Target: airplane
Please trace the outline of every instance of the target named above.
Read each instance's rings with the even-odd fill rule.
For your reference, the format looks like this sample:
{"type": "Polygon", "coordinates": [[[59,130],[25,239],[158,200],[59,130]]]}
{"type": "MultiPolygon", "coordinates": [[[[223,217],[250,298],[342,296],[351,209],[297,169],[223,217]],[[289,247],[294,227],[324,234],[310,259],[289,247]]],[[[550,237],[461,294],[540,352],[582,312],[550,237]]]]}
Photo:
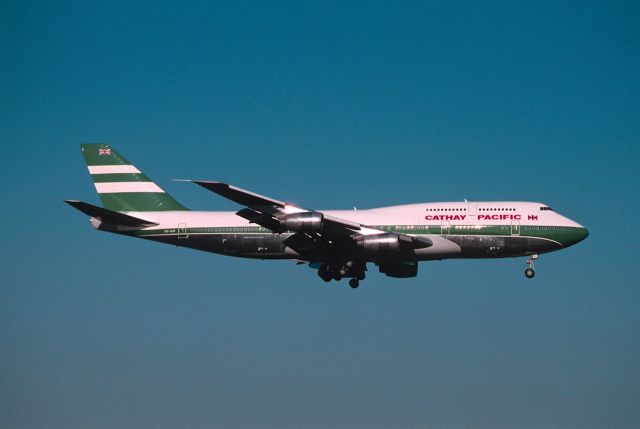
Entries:
{"type": "Polygon", "coordinates": [[[319,276],[326,282],[348,278],[350,287],[355,289],[364,278],[368,262],[377,265],[380,272],[395,278],[417,277],[418,262],[459,258],[488,258],[527,257],[525,277],[534,278],[534,262],[540,254],[564,249],[585,239],[589,233],[585,227],[551,209],[548,205],[535,202],[498,201],[492,202],[434,202],[392,206],[362,210],[312,210],[254,193],[222,182],[199,180],[187,180],[243,206],[237,211],[194,211],[183,206],[108,144],[81,144],[81,150],[97,192],[102,202],[102,207],[75,200],[64,201],[89,216],[92,227],[98,230],[230,256],[260,259],[292,259],[316,269],[319,276]]]}

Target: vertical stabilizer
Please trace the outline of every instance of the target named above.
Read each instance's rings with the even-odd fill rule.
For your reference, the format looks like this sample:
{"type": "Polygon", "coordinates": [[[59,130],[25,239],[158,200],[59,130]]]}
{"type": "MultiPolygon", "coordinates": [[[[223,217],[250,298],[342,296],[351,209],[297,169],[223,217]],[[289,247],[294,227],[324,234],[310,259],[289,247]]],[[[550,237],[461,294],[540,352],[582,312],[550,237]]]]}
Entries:
{"type": "Polygon", "coordinates": [[[149,178],[123,157],[112,147],[106,144],[81,144],[81,149],[87,164],[88,169],[104,208],[115,211],[153,211],[188,210],[168,194],[149,178]]]}

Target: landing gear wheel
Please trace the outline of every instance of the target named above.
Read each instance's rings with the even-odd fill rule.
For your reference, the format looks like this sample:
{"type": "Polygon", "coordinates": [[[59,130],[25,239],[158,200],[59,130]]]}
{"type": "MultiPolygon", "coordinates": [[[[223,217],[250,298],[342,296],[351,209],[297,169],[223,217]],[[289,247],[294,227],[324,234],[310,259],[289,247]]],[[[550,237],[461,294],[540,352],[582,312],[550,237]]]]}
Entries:
{"type": "Polygon", "coordinates": [[[349,280],[349,286],[354,289],[358,288],[359,286],[359,280],[357,278],[353,278],[349,280]]]}
{"type": "Polygon", "coordinates": [[[318,270],[318,276],[324,280],[325,282],[329,282],[332,280],[333,276],[330,269],[329,265],[325,264],[323,264],[318,270]]]}
{"type": "Polygon", "coordinates": [[[529,279],[533,278],[535,276],[534,265],[534,261],[538,259],[538,255],[537,254],[533,254],[526,262],[528,267],[525,271],[525,276],[529,279]]]}

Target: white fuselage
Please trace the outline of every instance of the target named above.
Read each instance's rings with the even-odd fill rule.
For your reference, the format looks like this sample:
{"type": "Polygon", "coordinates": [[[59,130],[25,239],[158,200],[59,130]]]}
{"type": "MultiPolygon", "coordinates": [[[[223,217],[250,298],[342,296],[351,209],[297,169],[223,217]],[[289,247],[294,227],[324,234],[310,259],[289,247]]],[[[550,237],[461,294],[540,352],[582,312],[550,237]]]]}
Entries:
{"type": "MultiPolygon", "coordinates": [[[[443,225],[475,227],[518,224],[524,226],[583,227],[580,224],[551,210],[540,210],[547,205],[531,202],[439,202],[437,203],[421,203],[360,210],[321,210],[325,214],[372,227],[381,226],[443,225]]],[[[251,225],[247,220],[238,216],[233,211],[160,211],[158,212],[128,212],[129,215],[154,221],[160,224],[148,229],[172,229],[184,224],[187,228],[210,227],[245,227],[251,225]]],[[[371,235],[381,231],[369,231],[371,235]]]]}

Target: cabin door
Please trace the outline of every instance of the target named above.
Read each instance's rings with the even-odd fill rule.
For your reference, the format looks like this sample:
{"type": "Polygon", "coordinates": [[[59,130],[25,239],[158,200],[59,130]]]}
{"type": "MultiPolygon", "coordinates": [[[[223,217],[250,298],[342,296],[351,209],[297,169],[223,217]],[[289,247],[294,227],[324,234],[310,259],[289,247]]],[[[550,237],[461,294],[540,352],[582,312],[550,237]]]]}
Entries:
{"type": "Polygon", "coordinates": [[[477,203],[473,202],[467,202],[467,215],[470,216],[476,216],[477,214],[477,203]]]}
{"type": "Polygon", "coordinates": [[[515,236],[519,236],[520,234],[520,222],[518,221],[512,221],[511,226],[511,235],[515,236]]]}
{"type": "Polygon", "coordinates": [[[180,239],[187,239],[188,237],[186,224],[184,223],[180,223],[178,226],[178,233],[177,238],[180,239]]]}

